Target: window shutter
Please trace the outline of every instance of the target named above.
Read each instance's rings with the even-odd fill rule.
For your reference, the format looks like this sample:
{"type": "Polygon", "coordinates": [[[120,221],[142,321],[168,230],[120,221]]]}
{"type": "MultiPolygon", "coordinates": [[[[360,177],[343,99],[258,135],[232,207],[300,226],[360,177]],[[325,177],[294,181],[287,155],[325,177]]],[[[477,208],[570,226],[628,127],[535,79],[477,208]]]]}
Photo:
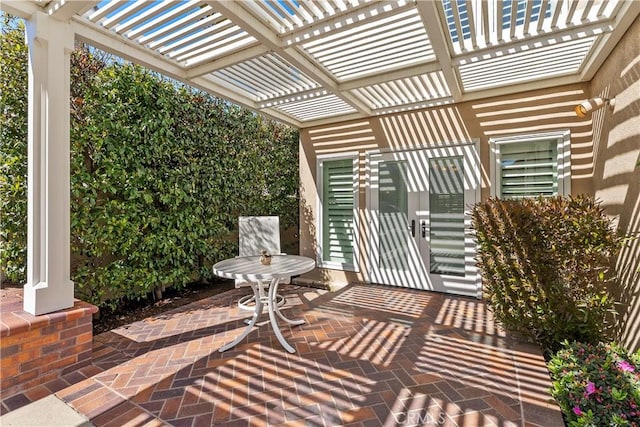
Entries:
{"type": "Polygon", "coordinates": [[[430,273],[464,276],[465,272],[464,177],[464,161],[462,157],[430,158],[429,165],[429,195],[430,229],[429,249],[430,257],[430,273]]]}
{"type": "Polygon", "coordinates": [[[354,260],[354,179],[353,159],[342,159],[340,160],[327,160],[323,162],[323,192],[322,196],[323,204],[323,262],[336,262],[344,264],[353,264],[354,260]]]}
{"type": "Polygon", "coordinates": [[[500,145],[500,189],[502,198],[509,199],[536,196],[552,196],[558,194],[558,184],[557,141],[553,140],[547,141],[518,142],[500,145]]]}

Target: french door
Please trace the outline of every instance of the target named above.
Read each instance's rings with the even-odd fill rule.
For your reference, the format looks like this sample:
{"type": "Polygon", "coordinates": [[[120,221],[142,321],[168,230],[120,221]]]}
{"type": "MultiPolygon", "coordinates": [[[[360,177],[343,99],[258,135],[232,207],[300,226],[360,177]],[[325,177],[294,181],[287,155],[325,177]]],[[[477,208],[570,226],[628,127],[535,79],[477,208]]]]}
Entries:
{"type": "Polygon", "coordinates": [[[369,224],[369,278],[370,282],[474,296],[480,297],[480,282],[475,265],[475,245],[470,230],[470,209],[479,197],[479,184],[480,170],[476,147],[470,144],[438,148],[376,153],[369,153],[370,181],[368,202],[369,224]]]}

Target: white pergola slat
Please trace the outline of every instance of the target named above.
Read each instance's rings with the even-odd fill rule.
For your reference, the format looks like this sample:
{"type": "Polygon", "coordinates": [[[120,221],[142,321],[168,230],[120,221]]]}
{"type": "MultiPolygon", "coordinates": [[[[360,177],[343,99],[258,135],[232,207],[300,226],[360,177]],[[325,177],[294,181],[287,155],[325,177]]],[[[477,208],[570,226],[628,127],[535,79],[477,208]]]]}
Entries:
{"type": "Polygon", "coordinates": [[[396,15],[388,13],[375,20],[360,25],[354,28],[348,27],[329,35],[316,38],[303,44],[302,48],[327,69],[341,82],[367,74],[374,74],[411,65],[417,62],[427,60],[435,60],[424,26],[416,9],[404,10],[396,15]]]}
{"type": "Polygon", "coordinates": [[[180,39],[201,26],[204,19],[213,14],[213,10],[210,6],[198,7],[199,1],[193,1],[182,5],[178,8],[164,14],[155,17],[125,36],[135,41],[152,49],[180,39]]]}
{"type": "Polygon", "coordinates": [[[441,71],[425,74],[354,89],[355,93],[360,96],[370,104],[372,109],[388,109],[394,107],[439,99],[449,98],[451,96],[441,71]]]}
{"type": "Polygon", "coordinates": [[[277,97],[294,94],[311,89],[321,88],[319,84],[291,66],[283,59],[274,54],[270,54],[240,63],[212,73],[231,85],[243,87],[256,96],[257,101],[265,101],[277,97]]]}
{"type": "Polygon", "coordinates": [[[527,81],[534,81],[562,75],[578,73],[581,64],[591,48],[594,38],[586,38],[523,51],[475,62],[460,66],[459,71],[464,87],[469,91],[507,85],[527,81]]]}
{"type": "Polygon", "coordinates": [[[134,51],[145,52],[143,64],[172,77],[299,127],[314,126],[343,113],[353,117],[363,117],[438,103],[460,102],[482,96],[548,87],[557,83],[559,78],[568,83],[584,81],[592,77],[602,61],[603,52],[619,40],[640,11],[640,2],[629,0],[306,0],[182,0],[133,1],[115,0],[87,1],[46,1],[2,2],[2,9],[28,17],[37,9],[55,18],[81,24],[80,40],[135,61],[134,51]]]}
{"type": "Polygon", "coordinates": [[[327,95],[300,101],[295,101],[278,105],[272,108],[282,111],[286,114],[298,114],[302,120],[311,120],[339,116],[356,112],[356,110],[350,105],[334,95],[327,95]]]}

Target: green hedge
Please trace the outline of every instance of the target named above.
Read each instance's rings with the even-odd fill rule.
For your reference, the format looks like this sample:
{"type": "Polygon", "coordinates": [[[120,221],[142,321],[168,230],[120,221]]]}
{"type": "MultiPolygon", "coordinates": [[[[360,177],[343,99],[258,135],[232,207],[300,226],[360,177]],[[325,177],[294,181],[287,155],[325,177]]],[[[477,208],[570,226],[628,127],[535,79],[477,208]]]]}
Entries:
{"type": "Polygon", "coordinates": [[[613,300],[609,292],[615,281],[613,266],[623,241],[599,205],[590,197],[555,197],[547,198],[515,200],[489,199],[474,206],[472,220],[478,243],[478,261],[483,279],[484,295],[497,320],[507,328],[549,349],[557,348],[564,339],[590,342],[597,342],[605,336],[610,326],[606,319],[613,308],[613,300]]]}
{"type": "Polygon", "coordinates": [[[26,211],[27,207],[26,180],[27,173],[26,150],[27,120],[27,82],[28,78],[27,65],[27,47],[24,42],[24,26],[22,22],[2,14],[1,19],[0,50],[0,198],[0,263],[2,267],[0,275],[4,274],[9,281],[24,281],[26,274],[26,211]]]}
{"type": "MultiPolygon", "coordinates": [[[[123,297],[137,298],[163,286],[177,286],[211,277],[211,265],[217,260],[237,253],[237,216],[242,215],[280,215],[282,228],[298,227],[298,131],[135,66],[97,55],[82,47],[72,57],[71,130],[71,237],[72,279],[75,283],[77,296],[96,304],[112,303],[123,297]]],[[[2,223],[3,249],[3,267],[11,281],[24,281],[24,241],[10,238],[11,233],[24,233],[26,214],[24,203],[24,185],[21,180],[20,191],[3,198],[3,206],[12,212],[12,221],[2,223]],[[4,245],[15,247],[14,253],[5,252],[4,245]]],[[[16,161],[24,167],[26,152],[26,124],[21,133],[16,131],[16,161]]],[[[15,182],[25,174],[23,169],[14,168],[3,172],[3,179],[15,182]]],[[[26,123],[26,108],[17,119],[26,123]]],[[[26,79],[21,92],[26,103],[26,79]]],[[[13,67],[24,67],[17,59],[13,67]]]]}

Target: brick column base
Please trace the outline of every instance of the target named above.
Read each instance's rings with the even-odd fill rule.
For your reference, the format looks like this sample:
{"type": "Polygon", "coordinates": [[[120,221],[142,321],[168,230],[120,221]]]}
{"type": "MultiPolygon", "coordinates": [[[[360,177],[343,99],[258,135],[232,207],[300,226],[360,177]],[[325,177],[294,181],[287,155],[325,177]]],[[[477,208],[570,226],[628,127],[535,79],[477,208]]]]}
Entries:
{"type": "Polygon", "coordinates": [[[68,372],[90,363],[92,352],[92,315],[98,311],[97,307],[75,299],[74,307],[43,315],[35,316],[23,311],[22,289],[1,289],[0,295],[0,376],[1,394],[6,397],[25,391],[35,386],[49,382],[68,372]]]}

